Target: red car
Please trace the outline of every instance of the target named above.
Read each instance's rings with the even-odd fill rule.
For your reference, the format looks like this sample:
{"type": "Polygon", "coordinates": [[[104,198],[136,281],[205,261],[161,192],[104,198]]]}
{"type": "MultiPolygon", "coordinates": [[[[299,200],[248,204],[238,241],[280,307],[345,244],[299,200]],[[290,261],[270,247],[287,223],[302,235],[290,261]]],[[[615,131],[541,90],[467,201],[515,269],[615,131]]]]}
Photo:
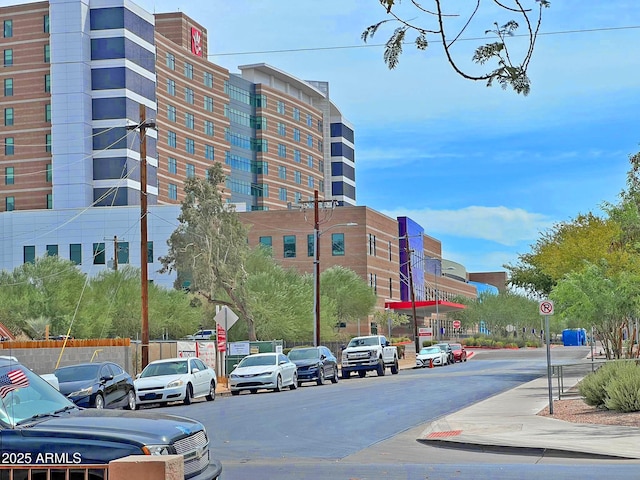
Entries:
{"type": "Polygon", "coordinates": [[[456,343],[450,343],[451,347],[453,351],[454,357],[454,361],[457,362],[466,362],[467,360],[467,354],[466,350],[462,344],[456,343]]]}

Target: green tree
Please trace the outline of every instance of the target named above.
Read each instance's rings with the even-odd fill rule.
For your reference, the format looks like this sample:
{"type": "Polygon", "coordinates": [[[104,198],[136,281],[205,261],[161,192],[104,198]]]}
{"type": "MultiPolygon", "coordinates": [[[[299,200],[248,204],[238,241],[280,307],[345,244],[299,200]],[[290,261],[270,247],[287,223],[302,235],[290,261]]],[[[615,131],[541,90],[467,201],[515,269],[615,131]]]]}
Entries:
{"type": "Polygon", "coordinates": [[[247,274],[245,262],[250,250],[247,243],[247,228],[240,221],[234,207],[223,199],[222,190],[225,178],[221,164],[215,162],[208,172],[208,178],[189,178],[185,183],[185,198],[182,204],[179,219],[180,224],[168,240],[169,249],[168,254],[160,259],[163,266],[162,272],[176,270],[179,275],[187,275],[191,282],[190,289],[211,302],[228,299],[241,318],[246,322],[249,340],[256,340],[256,330],[247,289],[247,274]],[[227,298],[222,297],[217,293],[222,291],[227,298]]]}
{"type": "Polygon", "coordinates": [[[384,60],[389,69],[396,67],[409,33],[416,34],[414,42],[416,49],[423,51],[427,49],[431,38],[442,46],[448,63],[456,73],[466,79],[476,81],[486,81],[489,87],[496,81],[504,89],[511,87],[515,92],[527,95],[530,90],[530,81],[527,75],[527,70],[532,57],[542,18],[543,9],[550,6],[550,2],[546,0],[516,0],[512,6],[498,1],[489,2],[490,7],[496,8],[500,14],[515,16],[518,20],[510,19],[504,22],[496,22],[488,29],[484,28],[484,35],[491,34],[496,40],[480,46],[475,51],[472,60],[477,65],[494,64],[493,69],[481,74],[470,73],[461,67],[454,57],[454,44],[474,26],[474,22],[480,11],[480,0],[473,2],[454,2],[454,10],[448,12],[444,8],[445,0],[433,0],[433,8],[428,8],[415,0],[411,0],[412,11],[400,11],[401,0],[378,0],[386,11],[387,18],[368,27],[362,34],[362,38],[365,42],[373,37],[381,26],[391,23],[397,25],[391,36],[385,45],[384,60]],[[509,47],[508,39],[513,36],[519,27],[519,21],[525,24],[528,47],[524,48],[520,61],[514,61],[518,56],[509,47]]]}

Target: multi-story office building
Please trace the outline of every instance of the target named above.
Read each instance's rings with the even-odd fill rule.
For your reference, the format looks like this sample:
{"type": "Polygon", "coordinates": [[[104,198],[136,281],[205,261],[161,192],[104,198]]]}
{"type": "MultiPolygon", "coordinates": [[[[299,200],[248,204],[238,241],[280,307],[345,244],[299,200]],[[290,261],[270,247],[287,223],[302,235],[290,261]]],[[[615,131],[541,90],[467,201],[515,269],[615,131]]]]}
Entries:
{"type": "MultiPolygon", "coordinates": [[[[207,29],[182,13],[151,14],[128,0],[52,0],[0,8],[0,21],[4,28],[0,43],[4,58],[0,107],[4,115],[0,168],[5,177],[0,183],[0,207],[3,235],[0,268],[10,269],[37,256],[55,252],[81,264],[84,270],[106,268],[109,248],[104,238],[120,238],[127,257],[134,265],[141,255],[127,246],[137,242],[135,211],[118,216],[132,219],[132,224],[114,223],[112,210],[140,205],[141,179],[140,104],[147,124],[155,123],[155,128],[145,128],[147,203],[151,206],[178,205],[183,198],[183,182],[191,176],[204,176],[211,163],[220,161],[226,174],[225,197],[241,211],[284,209],[313,197],[314,191],[343,205],[355,205],[354,130],[329,97],[327,82],[305,81],[265,64],[240,66],[237,74],[207,60],[207,29]]],[[[162,255],[166,238],[159,231],[149,230],[155,256],[162,255]]],[[[155,210],[157,215],[169,214],[167,221],[176,225],[175,208],[155,210]]]]}

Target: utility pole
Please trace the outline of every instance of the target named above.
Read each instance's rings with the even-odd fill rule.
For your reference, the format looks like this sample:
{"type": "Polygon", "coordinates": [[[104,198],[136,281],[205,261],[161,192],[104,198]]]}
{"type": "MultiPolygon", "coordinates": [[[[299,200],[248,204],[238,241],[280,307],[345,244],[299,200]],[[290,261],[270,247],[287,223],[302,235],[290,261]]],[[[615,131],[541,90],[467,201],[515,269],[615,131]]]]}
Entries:
{"type": "Polygon", "coordinates": [[[141,268],[141,367],[144,368],[149,362],[149,336],[148,313],[148,262],[147,258],[148,252],[147,217],[147,175],[146,152],[146,132],[147,128],[155,128],[155,122],[146,122],[146,105],[140,104],[139,108],[140,116],[140,120],[139,124],[126,128],[140,130],[140,176],[141,234],[140,252],[141,268]]]}
{"type": "Polygon", "coordinates": [[[319,229],[319,205],[318,190],[314,190],[314,346],[320,346],[320,255],[319,240],[320,236],[319,229]]]}
{"type": "Polygon", "coordinates": [[[416,310],[415,293],[412,272],[412,266],[411,251],[409,248],[409,240],[408,236],[405,236],[405,251],[407,255],[407,260],[409,283],[412,308],[413,323],[415,343],[415,350],[417,354],[420,350],[420,344],[416,310]]]}
{"type": "Polygon", "coordinates": [[[113,267],[114,271],[117,271],[118,267],[118,244],[117,237],[118,236],[114,235],[114,241],[113,239],[114,245],[114,258],[113,267]]]}

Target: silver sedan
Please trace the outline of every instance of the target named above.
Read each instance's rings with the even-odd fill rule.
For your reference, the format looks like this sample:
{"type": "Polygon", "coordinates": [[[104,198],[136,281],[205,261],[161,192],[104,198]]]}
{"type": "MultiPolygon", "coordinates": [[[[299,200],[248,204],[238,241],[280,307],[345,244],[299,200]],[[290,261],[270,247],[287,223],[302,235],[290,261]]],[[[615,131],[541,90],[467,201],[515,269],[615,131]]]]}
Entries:
{"type": "Polygon", "coordinates": [[[281,353],[262,353],[249,355],[241,360],[230,374],[229,379],[229,385],[232,395],[237,395],[243,390],[248,390],[254,394],[260,389],[270,389],[274,391],[281,391],[284,387],[288,387],[293,390],[298,387],[297,370],[296,365],[285,355],[281,353]]]}

